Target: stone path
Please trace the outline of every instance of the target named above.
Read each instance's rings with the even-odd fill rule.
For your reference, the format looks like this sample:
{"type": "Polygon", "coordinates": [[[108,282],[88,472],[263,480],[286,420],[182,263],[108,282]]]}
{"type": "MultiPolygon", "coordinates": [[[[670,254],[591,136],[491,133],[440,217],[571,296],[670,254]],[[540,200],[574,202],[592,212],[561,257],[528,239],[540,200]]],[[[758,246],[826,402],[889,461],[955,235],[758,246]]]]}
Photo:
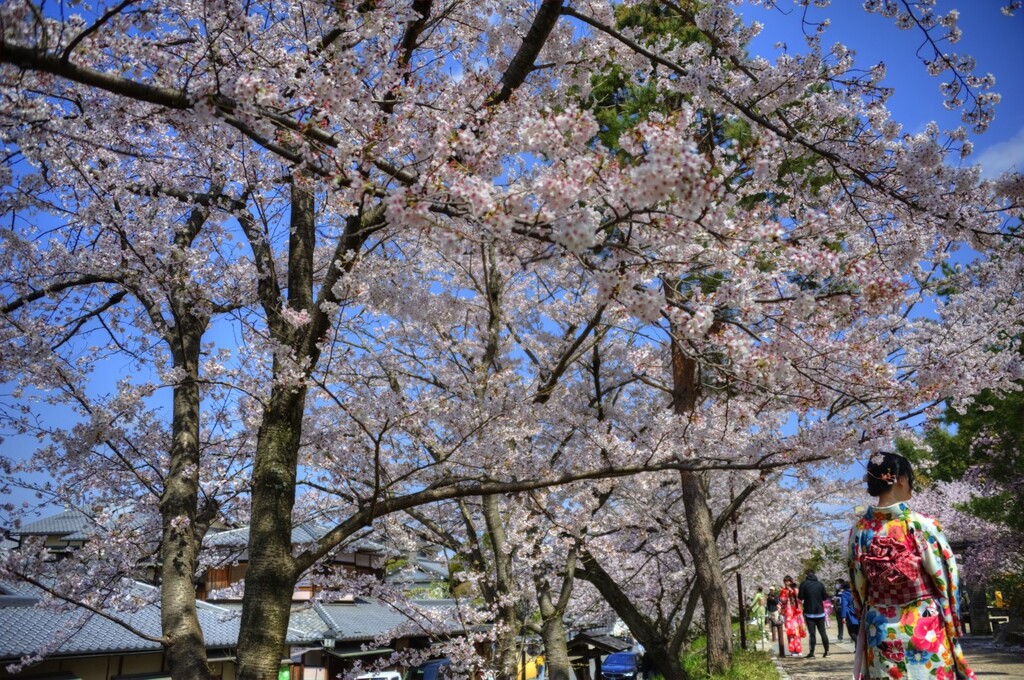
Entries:
{"type": "MultiPolygon", "coordinates": [[[[775,658],[782,673],[783,680],[850,680],[854,661],[854,644],[849,641],[839,642],[831,640],[829,657],[822,658],[823,649],[819,641],[814,660],[797,657],[775,658]]],[[[963,644],[967,658],[979,679],[1024,680],[1024,648],[995,647],[988,638],[968,639],[963,644]]],[[[808,650],[808,641],[804,639],[804,655],[808,650]]]]}

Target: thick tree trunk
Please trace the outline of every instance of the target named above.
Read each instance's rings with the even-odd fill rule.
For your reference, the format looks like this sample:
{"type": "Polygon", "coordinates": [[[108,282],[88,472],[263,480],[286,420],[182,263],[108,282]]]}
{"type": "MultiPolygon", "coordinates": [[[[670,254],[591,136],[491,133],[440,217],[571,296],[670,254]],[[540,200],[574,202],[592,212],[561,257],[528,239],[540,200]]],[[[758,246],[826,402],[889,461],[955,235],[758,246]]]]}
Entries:
{"type": "Polygon", "coordinates": [[[174,680],[208,680],[211,676],[207,661],[204,637],[198,621],[195,585],[195,575],[203,533],[203,523],[197,520],[199,477],[199,419],[200,404],[198,372],[202,323],[181,318],[172,347],[175,366],[186,373],[173,391],[172,439],[169,470],[160,503],[162,534],[160,574],[162,633],[170,643],[166,651],[169,669],[174,680]]]}
{"type": "Polygon", "coordinates": [[[295,498],[297,455],[306,390],[277,387],[274,392],[259,431],[252,487],[252,517],[249,540],[249,565],[246,573],[238,650],[238,680],[276,680],[284,648],[293,595],[298,576],[295,572],[291,541],[292,525],[291,516],[295,498]]]}
{"type": "MultiPolygon", "coordinates": [[[[292,512],[295,504],[297,467],[307,389],[304,384],[277,384],[273,389],[258,432],[252,487],[252,504],[249,543],[249,555],[238,648],[238,680],[276,680],[285,643],[293,595],[299,575],[292,552],[292,512]]],[[[313,314],[315,310],[313,287],[313,260],[316,236],[314,195],[297,179],[292,183],[287,290],[289,307],[313,314]]],[[[316,343],[326,326],[303,330],[292,327],[280,319],[276,292],[263,301],[275,339],[294,350],[293,362],[315,364],[320,357],[316,343]]],[[[276,378],[295,365],[284,357],[275,357],[272,371],[276,378]]]]}
{"type": "Polygon", "coordinates": [[[565,625],[562,621],[561,612],[555,617],[545,620],[541,635],[544,642],[544,659],[545,677],[551,680],[569,680],[569,672],[572,668],[569,661],[568,638],[565,634],[565,625]]]}
{"type": "Polygon", "coordinates": [[[538,603],[542,621],[541,633],[544,644],[546,673],[549,680],[569,680],[571,668],[567,647],[567,639],[563,617],[571,599],[578,556],[577,548],[575,547],[567,554],[564,572],[557,576],[562,580],[556,599],[548,573],[535,574],[534,580],[538,596],[538,603]]]}
{"type": "Polygon", "coordinates": [[[542,624],[542,638],[544,646],[544,656],[547,680],[569,680],[570,676],[571,666],[567,649],[567,636],[563,620],[564,611],[558,611],[557,615],[545,617],[542,624]]]}
{"type": "Polygon", "coordinates": [[[703,480],[697,472],[681,471],[680,475],[688,532],[688,546],[694,561],[697,583],[704,607],[707,642],[707,661],[709,673],[715,675],[726,673],[732,664],[731,614],[729,610],[726,583],[721,567],[714,530],[714,524],[707,502],[707,491],[703,480]]]}
{"type": "Polygon", "coordinates": [[[499,605],[497,620],[499,633],[495,641],[495,666],[497,670],[496,680],[516,680],[519,657],[517,641],[522,631],[524,622],[519,617],[513,596],[512,550],[508,543],[500,509],[500,496],[496,495],[482,496],[483,515],[492,550],[495,574],[495,591],[499,605]]]}

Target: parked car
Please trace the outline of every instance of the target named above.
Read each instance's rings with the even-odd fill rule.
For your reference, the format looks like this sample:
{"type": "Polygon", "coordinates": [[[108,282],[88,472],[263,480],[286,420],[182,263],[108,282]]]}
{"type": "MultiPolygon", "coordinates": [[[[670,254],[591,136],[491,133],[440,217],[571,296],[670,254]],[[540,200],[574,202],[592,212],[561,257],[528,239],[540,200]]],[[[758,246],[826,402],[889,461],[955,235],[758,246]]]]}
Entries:
{"type": "Polygon", "coordinates": [[[451,665],[451,660],[446,658],[442,658],[425,662],[419,666],[410,669],[406,676],[406,680],[440,680],[449,676],[449,670],[447,667],[451,665]]]}
{"type": "Polygon", "coordinates": [[[357,676],[356,680],[403,680],[402,675],[396,671],[378,671],[376,672],[367,673],[357,676]]]}
{"type": "Polygon", "coordinates": [[[620,652],[608,655],[603,661],[601,665],[601,676],[603,680],[633,680],[639,676],[639,655],[634,652],[620,652]]]}

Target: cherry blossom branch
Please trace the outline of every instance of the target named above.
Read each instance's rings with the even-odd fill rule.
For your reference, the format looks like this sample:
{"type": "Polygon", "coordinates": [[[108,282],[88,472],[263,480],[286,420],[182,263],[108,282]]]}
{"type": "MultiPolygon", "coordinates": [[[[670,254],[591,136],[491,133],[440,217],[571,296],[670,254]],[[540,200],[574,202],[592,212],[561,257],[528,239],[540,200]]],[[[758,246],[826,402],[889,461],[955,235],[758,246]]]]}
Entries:
{"type": "Polygon", "coordinates": [[[0,313],[9,314],[27,304],[71,288],[102,283],[117,284],[124,283],[120,277],[105,275],[84,275],[77,277],[57,282],[27,294],[15,298],[0,307],[0,313]]]}
{"type": "MultiPolygon", "coordinates": [[[[767,454],[754,462],[715,462],[698,460],[680,461],[675,460],[651,464],[601,468],[566,473],[547,478],[505,481],[491,480],[452,480],[429,485],[422,491],[377,500],[371,505],[358,510],[323,536],[315,547],[305,551],[295,558],[295,564],[300,574],[340,543],[378,518],[396,512],[438,501],[493,494],[505,494],[563,485],[583,481],[624,477],[646,472],[672,470],[696,472],[710,470],[762,470],[793,466],[794,460],[769,461],[774,454],[767,454]]],[[[802,464],[829,459],[828,453],[814,452],[799,459],[802,464]]]]}
{"type": "MultiPolygon", "coordinates": [[[[775,112],[781,122],[776,123],[750,106],[739,101],[717,86],[709,85],[709,90],[750,120],[785,139],[799,145],[842,168],[868,186],[901,203],[916,213],[924,213],[927,209],[917,204],[913,197],[895,187],[891,187],[881,182],[869,172],[854,165],[840,155],[804,137],[793,123],[786,118],[782,110],[775,112]]],[[[675,62],[642,46],[613,27],[570,7],[563,7],[561,11],[564,15],[576,18],[615,39],[655,63],[665,66],[677,74],[685,75],[687,70],[675,62]]],[[[733,55],[729,62],[756,80],[754,74],[733,55]]],[[[943,219],[952,219],[957,223],[963,222],[961,218],[943,214],[943,219]]]]}
{"type": "Polygon", "coordinates": [[[54,351],[72,339],[85,324],[90,320],[98,317],[121,302],[127,295],[127,291],[120,291],[110,295],[104,303],[88,311],[73,321],[71,328],[64,333],[63,337],[59,338],[55,343],[51,345],[50,349],[54,351]]]}
{"type": "Polygon", "coordinates": [[[501,78],[502,86],[500,90],[489,97],[485,106],[493,106],[507,101],[533,70],[534,63],[564,9],[561,0],[542,0],[541,6],[519,48],[501,78]]]}
{"type": "MultiPolygon", "coordinates": [[[[549,400],[558,381],[572,363],[585,352],[586,348],[580,349],[584,342],[598,326],[607,305],[601,305],[589,320],[584,328],[560,357],[555,366],[547,376],[542,385],[538,389],[533,403],[544,404],[549,400]]],[[[599,336],[594,342],[599,342],[599,336]]]]}
{"type": "Polygon", "coordinates": [[[188,94],[178,89],[156,86],[109,74],[75,64],[59,56],[48,54],[45,48],[30,47],[4,40],[0,44],[0,63],[8,63],[23,69],[39,71],[59,76],[68,80],[93,87],[132,99],[176,110],[186,110],[192,107],[188,94]]]}
{"type": "Polygon", "coordinates": [[[71,54],[80,43],[98,30],[112,18],[134,2],[136,0],[122,0],[121,3],[106,12],[90,26],[81,32],[71,40],[63,52],[61,59],[65,62],[69,60],[71,54]]]}

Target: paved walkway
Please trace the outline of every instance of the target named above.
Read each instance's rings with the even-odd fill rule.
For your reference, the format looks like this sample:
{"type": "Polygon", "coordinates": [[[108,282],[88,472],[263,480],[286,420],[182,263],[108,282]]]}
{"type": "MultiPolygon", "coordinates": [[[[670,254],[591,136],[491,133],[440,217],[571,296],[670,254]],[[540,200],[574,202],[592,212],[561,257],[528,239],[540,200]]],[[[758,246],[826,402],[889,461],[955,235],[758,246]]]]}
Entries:
{"type": "MultiPolygon", "coordinates": [[[[854,661],[854,644],[848,640],[841,642],[831,640],[829,657],[822,658],[823,649],[819,641],[814,660],[797,657],[776,658],[776,662],[782,672],[783,680],[850,680],[854,661]]],[[[972,639],[968,637],[963,644],[967,658],[979,679],[1024,680],[1024,648],[995,647],[988,638],[972,639]]],[[[808,650],[808,642],[804,639],[804,655],[808,650]]]]}

